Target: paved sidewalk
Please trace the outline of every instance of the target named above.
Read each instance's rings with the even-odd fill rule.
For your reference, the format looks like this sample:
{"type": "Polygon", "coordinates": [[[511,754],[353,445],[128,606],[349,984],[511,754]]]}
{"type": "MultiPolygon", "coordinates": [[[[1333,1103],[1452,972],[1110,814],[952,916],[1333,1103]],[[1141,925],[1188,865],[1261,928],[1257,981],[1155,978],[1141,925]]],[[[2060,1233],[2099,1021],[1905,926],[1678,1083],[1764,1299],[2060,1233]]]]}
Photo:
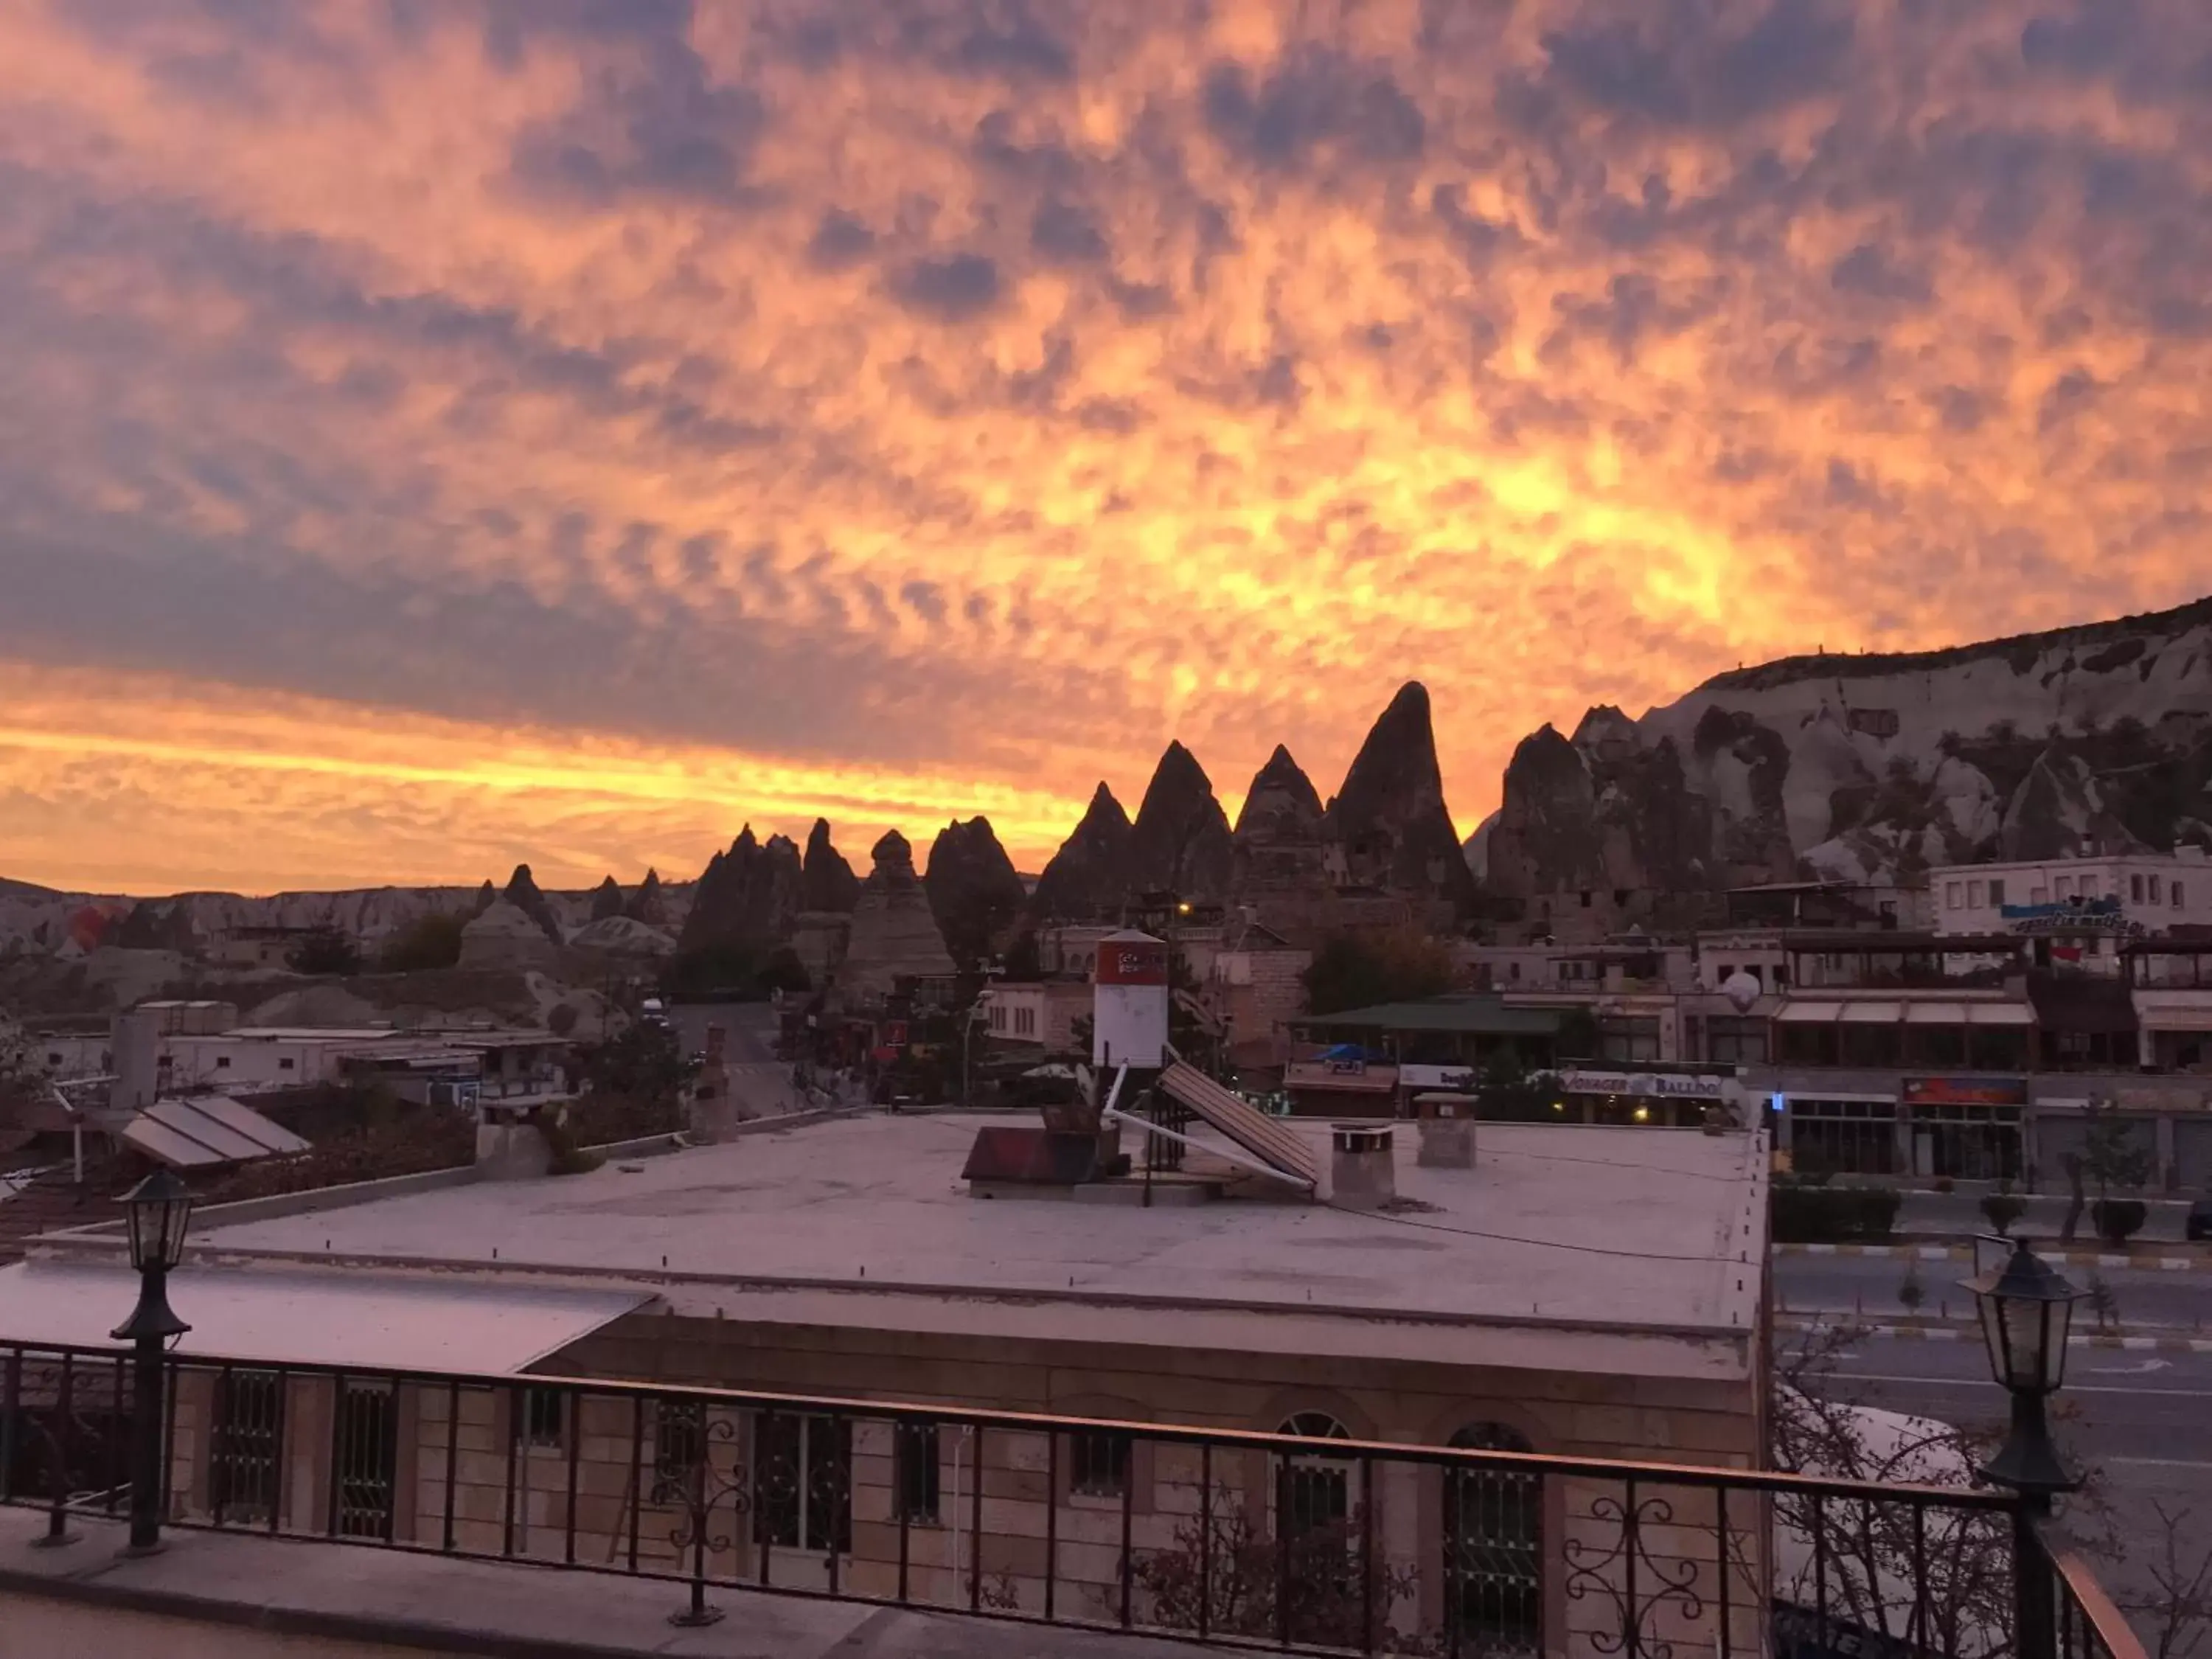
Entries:
{"type": "MultiPolygon", "coordinates": [[[[2124,1252],[2075,1248],[2051,1248],[2043,1240],[2030,1236],[2028,1243],[2044,1260],[2061,1265],[2175,1272],[2212,1272],[2212,1249],[2202,1245],[2172,1245],[2124,1252]]],[[[1774,1255],[1823,1255],[1902,1260],[1972,1261],[1976,1247],[1971,1241],[1902,1242],[1884,1244],[1778,1243],[1771,1246],[1774,1255]]],[[[1983,1249],[1993,1253],[1995,1246],[1984,1243],[1983,1249]]]]}

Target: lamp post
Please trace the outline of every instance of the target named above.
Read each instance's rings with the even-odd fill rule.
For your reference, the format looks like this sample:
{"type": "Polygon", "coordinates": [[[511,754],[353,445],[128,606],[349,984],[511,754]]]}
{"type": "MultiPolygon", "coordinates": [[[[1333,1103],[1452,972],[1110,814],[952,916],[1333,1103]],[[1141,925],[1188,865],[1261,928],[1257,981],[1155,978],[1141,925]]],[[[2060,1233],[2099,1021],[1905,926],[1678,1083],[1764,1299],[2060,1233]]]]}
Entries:
{"type": "Polygon", "coordinates": [[[180,1260],[192,1206],[191,1196],[173,1172],[161,1169],[141,1182],[125,1198],[131,1260],[141,1278],[139,1300],[131,1316],[111,1334],[116,1340],[132,1341],[135,1352],[129,1553],[146,1553],[160,1548],[164,1424],[164,1344],[191,1328],[170,1309],[166,1292],[167,1276],[180,1260]]]}
{"type": "Polygon", "coordinates": [[[2083,1293],[2031,1250],[2024,1240],[2014,1239],[2010,1254],[2001,1265],[1961,1283],[1975,1295],[1994,1379],[2011,1395],[2011,1429],[2003,1447],[1978,1471],[1985,1480],[2014,1489],[2021,1499],[2014,1510],[2015,1650],[2021,1659],[2054,1659],[2057,1646],[2053,1574],[2036,1524],[2051,1512],[2054,1495],[2079,1487],[2081,1480],[2064,1467],[2051,1438],[2045,1402],[2063,1381],[2072,1308],[2083,1293]]]}
{"type": "Polygon", "coordinates": [[[2084,1294],[2031,1250],[2024,1240],[2014,1239],[2010,1254],[2000,1266],[1961,1283],[1975,1295],[1994,1379],[2012,1395],[2011,1428],[2006,1444],[1978,1471],[1987,1479],[2020,1492],[2040,1510],[2048,1510],[2052,1495],[2077,1488],[2081,1480],[2064,1468],[2050,1437],[2045,1401],[2063,1384],[2073,1304],[2084,1294]]]}

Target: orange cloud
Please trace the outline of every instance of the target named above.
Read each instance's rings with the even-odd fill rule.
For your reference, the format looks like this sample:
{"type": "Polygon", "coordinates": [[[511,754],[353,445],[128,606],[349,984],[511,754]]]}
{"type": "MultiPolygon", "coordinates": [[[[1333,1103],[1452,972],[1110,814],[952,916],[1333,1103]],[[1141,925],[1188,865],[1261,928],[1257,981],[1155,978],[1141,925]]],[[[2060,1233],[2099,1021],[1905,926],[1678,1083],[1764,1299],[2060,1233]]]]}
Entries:
{"type": "Polygon", "coordinates": [[[1738,661],[1810,646],[1911,647],[2177,600],[2198,586],[2207,313],[2191,275],[2211,252],[2209,118],[2166,66],[2212,39],[2191,8],[2130,25],[2094,8],[1597,3],[1488,8],[1224,6],[1189,29],[1170,8],[1062,4],[611,6],[299,7],[257,35],[210,11],[117,4],[97,30],[63,0],[0,12],[0,659],[12,696],[0,720],[0,868],[94,887],[472,877],[520,857],[580,879],[605,868],[694,870],[742,817],[793,830],[816,814],[916,833],[979,809],[1034,861],[1102,775],[1133,799],[1162,742],[1182,735],[1231,794],[1280,738],[1329,787],[1397,680],[1430,682],[1453,804],[1471,829],[1519,735],[1601,700],[1640,708],[1738,661]]]}

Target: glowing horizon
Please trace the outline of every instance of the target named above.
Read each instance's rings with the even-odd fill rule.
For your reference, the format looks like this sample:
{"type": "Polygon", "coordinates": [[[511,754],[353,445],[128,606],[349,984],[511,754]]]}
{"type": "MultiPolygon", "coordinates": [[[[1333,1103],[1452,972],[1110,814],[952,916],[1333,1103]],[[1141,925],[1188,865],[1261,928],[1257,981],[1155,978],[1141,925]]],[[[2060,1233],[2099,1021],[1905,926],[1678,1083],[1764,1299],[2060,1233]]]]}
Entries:
{"type": "Polygon", "coordinates": [[[1024,868],[1041,865],[1103,777],[1131,811],[1170,737],[1195,751],[1229,808],[1278,740],[1328,794],[1399,683],[1429,684],[1449,799],[1463,834],[1492,809],[1514,743],[1604,702],[1638,713],[1729,667],[1808,649],[1918,649],[2176,605],[2205,590],[2212,123],[2189,65],[2212,58],[2212,17],[2199,7],[1534,0],[1510,7],[960,0],[313,3],[261,11],[137,0],[0,0],[0,875],[87,891],[471,883],[526,860],[548,886],[690,875],[744,823],[799,838],[823,815],[855,864],[886,826],[923,846],[947,818],[985,813],[1024,868]]]}

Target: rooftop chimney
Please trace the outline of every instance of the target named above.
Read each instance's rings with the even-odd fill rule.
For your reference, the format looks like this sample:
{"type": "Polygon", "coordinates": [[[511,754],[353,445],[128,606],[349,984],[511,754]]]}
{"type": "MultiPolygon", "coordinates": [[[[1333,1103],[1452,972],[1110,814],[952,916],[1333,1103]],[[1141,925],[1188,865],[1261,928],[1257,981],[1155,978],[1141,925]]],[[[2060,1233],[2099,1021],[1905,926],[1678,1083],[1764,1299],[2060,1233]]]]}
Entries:
{"type": "Polygon", "coordinates": [[[159,1060],[161,1013],[158,1009],[138,1007],[115,1015],[112,1036],[115,1080],[111,1088],[109,1105],[117,1112],[140,1110],[153,1104],[160,1091],[159,1060]]]}
{"type": "Polygon", "coordinates": [[[1440,1091],[1417,1095],[1414,1103],[1419,1118],[1419,1142],[1417,1163],[1422,1168],[1472,1169],[1475,1160],[1475,1096],[1463,1093],[1440,1091]]]}
{"type": "Polygon", "coordinates": [[[1386,1209],[1395,1202],[1393,1125],[1386,1123],[1339,1123],[1333,1126],[1332,1202],[1346,1207],[1372,1210],[1386,1209]]]}

